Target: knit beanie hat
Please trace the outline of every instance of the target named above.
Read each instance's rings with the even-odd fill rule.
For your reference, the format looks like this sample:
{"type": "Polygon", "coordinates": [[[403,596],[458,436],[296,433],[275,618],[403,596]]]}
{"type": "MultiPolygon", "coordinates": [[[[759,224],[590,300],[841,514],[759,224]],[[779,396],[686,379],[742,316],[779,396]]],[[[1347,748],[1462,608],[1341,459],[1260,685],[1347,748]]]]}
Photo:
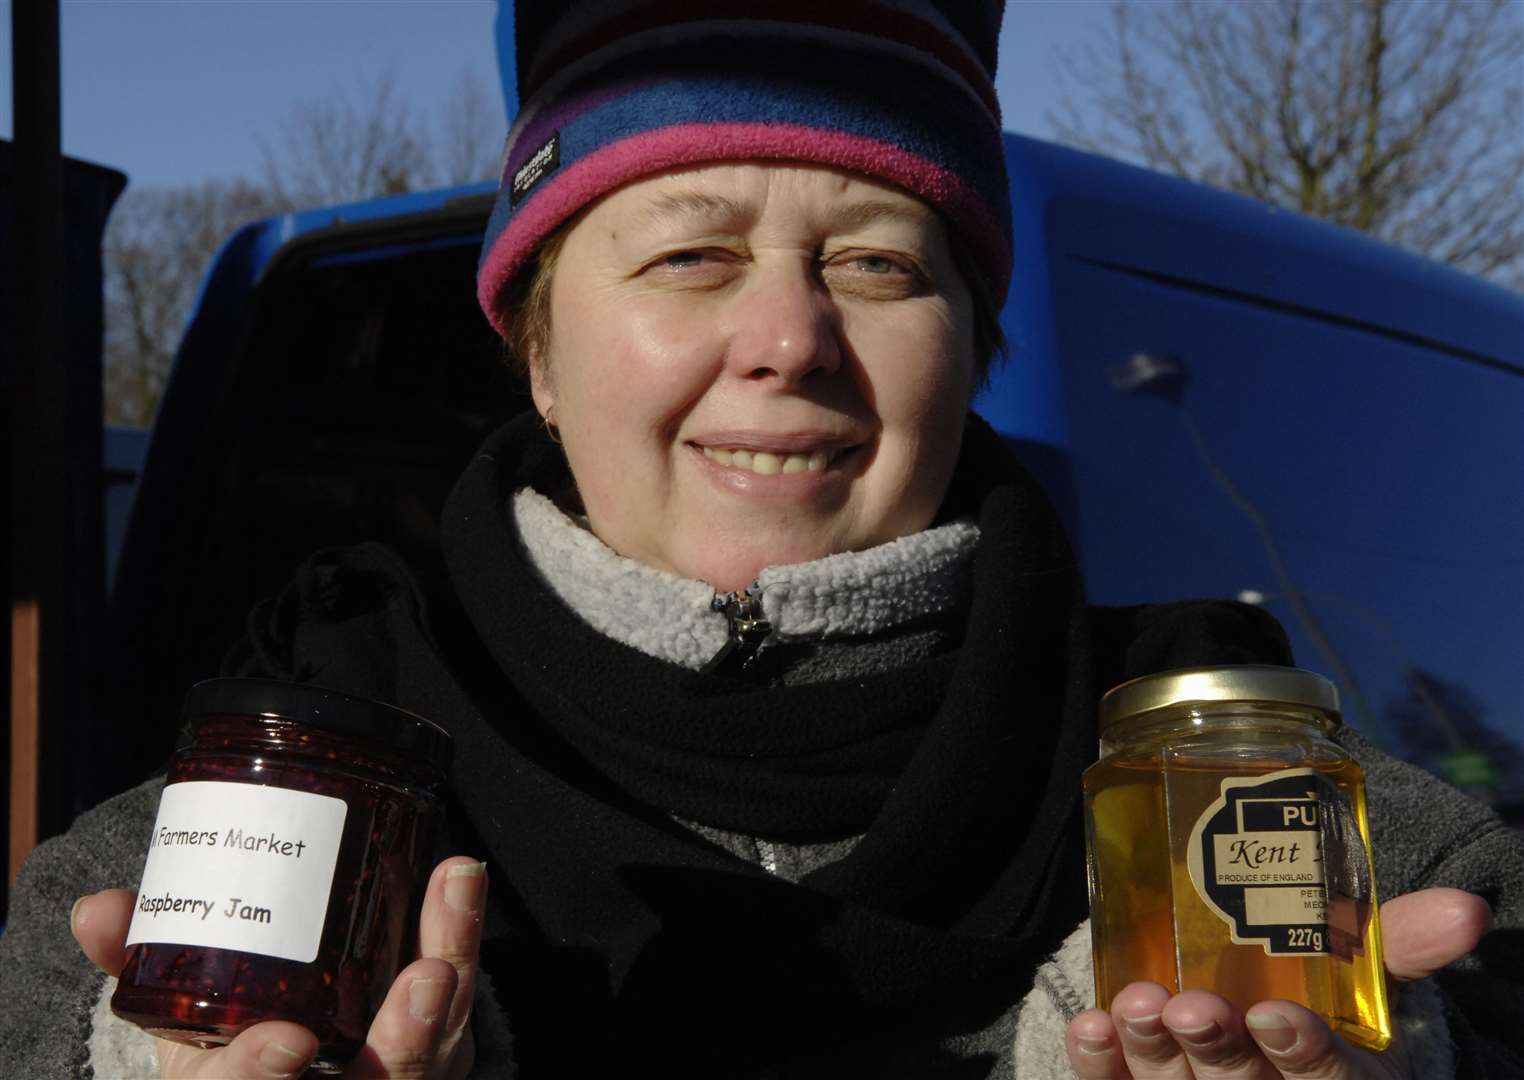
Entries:
{"type": "Polygon", "coordinates": [[[1003,0],[518,0],[515,17],[520,110],[509,131],[497,200],[488,226],[478,271],[478,300],[498,332],[506,331],[500,296],[552,231],[603,195],[638,178],[675,168],[724,161],[775,160],[832,165],[898,186],[937,209],[964,241],[998,301],[1004,298],[1012,267],[1010,208],[998,106],[993,84],[1003,0]]]}

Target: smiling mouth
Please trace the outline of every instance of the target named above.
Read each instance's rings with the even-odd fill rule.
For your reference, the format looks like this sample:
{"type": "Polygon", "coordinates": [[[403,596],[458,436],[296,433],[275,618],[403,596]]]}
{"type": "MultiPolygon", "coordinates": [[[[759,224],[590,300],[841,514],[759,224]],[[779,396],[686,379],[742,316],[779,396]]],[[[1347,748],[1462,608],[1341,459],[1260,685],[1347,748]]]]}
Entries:
{"type": "Polygon", "coordinates": [[[701,446],[700,450],[706,458],[719,464],[752,472],[761,475],[793,474],[806,472],[820,473],[853,448],[823,449],[805,453],[792,453],[784,454],[736,448],[701,446]]]}

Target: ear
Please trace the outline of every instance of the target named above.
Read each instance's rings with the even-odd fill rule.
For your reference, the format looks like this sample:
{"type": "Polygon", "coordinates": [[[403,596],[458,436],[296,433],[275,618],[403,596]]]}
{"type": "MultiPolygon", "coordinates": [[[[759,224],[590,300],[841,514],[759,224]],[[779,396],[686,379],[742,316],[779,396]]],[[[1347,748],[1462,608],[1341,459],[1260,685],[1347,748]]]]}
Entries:
{"type": "Polygon", "coordinates": [[[541,358],[535,356],[529,364],[529,377],[532,400],[537,411],[543,419],[547,419],[554,404],[554,391],[553,380],[541,358]]]}

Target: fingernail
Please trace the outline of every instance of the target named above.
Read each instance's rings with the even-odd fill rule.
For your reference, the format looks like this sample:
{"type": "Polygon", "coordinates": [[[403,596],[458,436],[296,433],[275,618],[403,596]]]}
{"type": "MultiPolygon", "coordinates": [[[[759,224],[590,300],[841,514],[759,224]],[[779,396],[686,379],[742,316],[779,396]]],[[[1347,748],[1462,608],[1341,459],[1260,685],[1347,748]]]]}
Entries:
{"type": "Polygon", "coordinates": [[[1079,1050],[1087,1054],[1098,1055],[1106,1053],[1112,1048],[1112,1040],[1108,1037],[1090,1037],[1075,1035],[1075,1043],[1079,1050]]]}
{"type": "Polygon", "coordinates": [[[1151,1039],[1159,1036],[1163,1031],[1160,1014],[1152,1014],[1138,1017],[1121,1017],[1121,1023],[1131,1035],[1143,1039],[1151,1039]]]}
{"type": "Polygon", "coordinates": [[[423,1023],[433,1023],[438,1017],[445,1006],[447,985],[445,980],[414,978],[409,989],[409,1010],[413,1018],[423,1023]]]}
{"type": "Polygon", "coordinates": [[[1203,1047],[1212,1044],[1221,1036],[1221,1029],[1214,1021],[1201,1026],[1189,1028],[1171,1027],[1171,1032],[1178,1040],[1193,1046],[1203,1047]]]}
{"type": "Polygon", "coordinates": [[[277,1041],[272,1040],[265,1043],[258,1055],[259,1065],[275,1074],[294,1075],[304,1070],[307,1064],[307,1056],[292,1049],[277,1041]]]}
{"type": "Polygon", "coordinates": [[[71,929],[76,932],[88,924],[88,915],[81,909],[90,896],[81,896],[75,901],[70,914],[70,921],[71,929]]]}
{"type": "Polygon", "coordinates": [[[1271,1053],[1286,1054],[1293,1050],[1299,1041],[1298,1033],[1285,1016],[1273,1011],[1246,1014],[1245,1021],[1258,1043],[1271,1053]]]}
{"type": "Polygon", "coordinates": [[[462,912],[475,912],[479,906],[485,882],[486,862],[454,864],[448,868],[444,888],[444,900],[447,906],[462,912]]]}

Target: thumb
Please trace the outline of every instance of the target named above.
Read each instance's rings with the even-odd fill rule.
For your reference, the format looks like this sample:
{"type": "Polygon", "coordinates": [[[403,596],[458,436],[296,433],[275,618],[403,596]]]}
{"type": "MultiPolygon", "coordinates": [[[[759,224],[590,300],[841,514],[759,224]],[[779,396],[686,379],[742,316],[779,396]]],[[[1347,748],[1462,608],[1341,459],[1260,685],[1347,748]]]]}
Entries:
{"type": "Polygon", "coordinates": [[[1491,925],[1491,911],[1483,898],[1457,889],[1438,888],[1419,891],[1395,898],[1381,906],[1383,950],[1388,971],[1396,979],[1408,981],[1424,978],[1449,965],[1472,951],[1491,925]]]}
{"type": "Polygon", "coordinates": [[[109,975],[118,976],[125,962],[125,943],[137,894],[130,889],[109,889],[82,897],[75,904],[70,916],[71,930],[88,958],[109,975]]]}

